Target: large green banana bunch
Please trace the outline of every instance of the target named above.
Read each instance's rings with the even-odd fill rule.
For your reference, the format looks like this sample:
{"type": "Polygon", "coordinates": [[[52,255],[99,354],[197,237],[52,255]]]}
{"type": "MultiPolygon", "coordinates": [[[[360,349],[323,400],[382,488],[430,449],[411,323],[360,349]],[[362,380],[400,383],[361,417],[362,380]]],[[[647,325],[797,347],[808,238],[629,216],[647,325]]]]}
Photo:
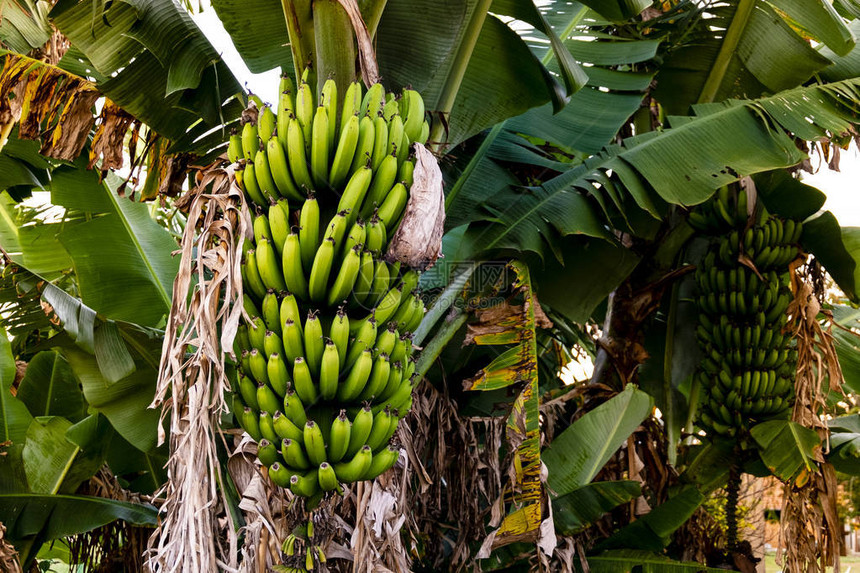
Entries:
{"type": "Polygon", "coordinates": [[[400,450],[388,443],[411,406],[415,363],[411,336],[426,311],[417,289],[418,271],[385,260],[387,246],[406,208],[415,160],[408,155],[411,142],[425,142],[429,130],[420,94],[406,89],[398,99],[377,84],[363,93],[361,83],[352,83],[339,103],[335,82],[327,81],[318,100],[304,79],[295,91],[289,78],[282,79],[277,115],[267,107],[229,139],[228,158],[237,163],[237,179],[256,209],[253,225],[254,240],[246,242],[242,268],[245,311],[251,321],[239,327],[235,350],[241,358],[234,407],[240,425],[259,443],[258,456],[274,482],[305,498],[340,489],[340,484],[377,477],[396,462],[400,450]]]}
{"type": "Polygon", "coordinates": [[[758,422],[787,416],[793,403],[796,351],[793,337],[785,329],[790,299],[788,264],[800,254],[797,245],[802,229],[800,222],[761,213],[755,219],[755,224],[748,224],[746,190],[732,194],[728,188],[722,188],[713,199],[691,214],[689,221],[698,231],[715,235],[695,275],[699,290],[697,301],[699,312],[697,338],[704,355],[697,375],[705,395],[700,413],[700,423],[705,428],[722,435],[737,436],[758,422]],[[740,262],[744,255],[756,270],[740,262]]]}

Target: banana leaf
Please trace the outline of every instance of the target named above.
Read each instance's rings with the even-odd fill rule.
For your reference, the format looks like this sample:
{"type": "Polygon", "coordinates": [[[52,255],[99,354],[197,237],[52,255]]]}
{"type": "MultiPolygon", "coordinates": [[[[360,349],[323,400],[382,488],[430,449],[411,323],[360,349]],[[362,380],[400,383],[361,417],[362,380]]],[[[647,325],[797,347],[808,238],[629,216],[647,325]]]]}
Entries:
{"type": "Polygon", "coordinates": [[[781,480],[792,480],[805,470],[809,472],[814,471],[815,465],[815,449],[820,447],[820,439],[815,431],[788,420],[773,420],[757,424],[749,431],[760,448],[759,452],[762,459],[770,471],[781,480]]]}
{"type": "Polygon", "coordinates": [[[608,551],[587,558],[590,571],[594,573],[724,573],[729,570],[722,568],[711,568],[695,562],[683,562],[675,561],[666,556],[640,550],[626,549],[608,551]]]}
{"type": "Polygon", "coordinates": [[[589,483],[628,437],[652,411],[653,399],[633,385],[628,385],[625,390],[586,414],[569,426],[542,451],[542,458],[548,470],[547,484],[555,497],[560,497],[589,483]]]}
{"type": "Polygon", "coordinates": [[[21,381],[17,393],[17,398],[23,402],[34,416],[59,416],[74,422],[80,421],[86,414],[86,406],[78,383],[70,366],[57,352],[45,351],[37,354],[30,360],[24,377],[21,381]]]}

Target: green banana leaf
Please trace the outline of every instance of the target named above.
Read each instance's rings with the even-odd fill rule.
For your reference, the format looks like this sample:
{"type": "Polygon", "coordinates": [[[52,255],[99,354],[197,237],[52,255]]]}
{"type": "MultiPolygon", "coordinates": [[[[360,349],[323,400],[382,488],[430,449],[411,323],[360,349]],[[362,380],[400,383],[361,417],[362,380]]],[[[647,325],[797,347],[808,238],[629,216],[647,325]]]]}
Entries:
{"type": "Polygon", "coordinates": [[[629,385],[621,393],[587,413],[569,426],[542,451],[542,459],[548,470],[547,483],[555,499],[589,483],[628,437],[652,411],[653,399],[633,385],[629,385]]]}
{"type": "Polygon", "coordinates": [[[16,365],[9,341],[4,330],[0,330],[0,431],[0,442],[22,443],[24,439],[33,416],[29,412],[26,405],[18,398],[12,395],[10,391],[14,381],[16,372],[16,365]]]}
{"type": "Polygon", "coordinates": [[[58,353],[51,351],[44,351],[35,355],[29,362],[25,375],[18,388],[17,398],[23,402],[34,416],[59,416],[74,422],[80,421],[86,414],[86,406],[78,383],[70,366],[58,353]]]}
{"type": "Polygon", "coordinates": [[[855,228],[842,228],[833,214],[828,210],[805,222],[800,241],[805,250],[812,253],[827,270],[848,298],[855,302],[860,301],[860,293],[858,293],[858,281],[860,281],[860,232],[855,228]]]}
{"type": "Polygon", "coordinates": [[[35,417],[28,428],[22,455],[23,463],[30,492],[51,495],[59,493],[73,493],[81,483],[94,475],[105,461],[96,448],[86,451],[66,438],[66,433],[73,425],[69,420],[55,416],[35,417]]]}
{"type": "Polygon", "coordinates": [[[282,4],[277,0],[212,0],[212,6],[244,62],[252,73],[262,73],[279,67],[293,75],[293,66],[291,50],[285,39],[288,35],[282,4]]]}
{"type": "Polygon", "coordinates": [[[574,322],[585,323],[603,300],[630,275],[642,258],[630,249],[599,239],[588,240],[578,237],[568,237],[559,241],[560,253],[565,261],[575,261],[574,264],[560,264],[554,257],[545,260],[543,265],[535,264],[531,268],[536,290],[541,301],[574,322]]]}
{"type": "Polygon", "coordinates": [[[156,446],[157,437],[156,433],[159,416],[158,411],[148,407],[154,398],[157,375],[157,363],[139,358],[135,360],[136,370],[128,376],[111,384],[102,375],[96,357],[70,343],[62,346],[62,351],[82,385],[84,396],[88,404],[106,417],[117,432],[135,447],[143,452],[151,452],[156,446]]]}
{"type": "MultiPolygon", "coordinates": [[[[171,0],[128,0],[95,4],[73,0],[59,0],[50,12],[51,21],[71,42],[87,61],[105,80],[97,82],[98,89],[121,107],[166,137],[175,140],[185,135],[187,129],[200,120],[210,129],[238,116],[239,108],[230,108],[226,116],[221,103],[242,92],[241,86],[221,60],[218,53],[195,24],[186,10],[171,0]]],[[[190,145],[182,151],[196,150],[202,153],[209,151],[190,145]]]]}
{"type": "Polygon", "coordinates": [[[711,568],[695,562],[681,562],[673,560],[666,556],[657,554],[651,552],[631,549],[621,549],[608,551],[587,558],[590,570],[594,573],[724,573],[731,570],[720,568],[711,568]]]}
{"type": "Polygon", "coordinates": [[[762,459],[770,471],[779,478],[786,481],[794,479],[803,470],[814,471],[815,465],[815,449],[820,447],[820,439],[815,431],[788,420],[772,420],[755,425],[750,432],[760,448],[759,452],[762,459]]]}
{"type": "Polygon", "coordinates": [[[753,176],[757,195],[770,213],[784,217],[802,221],[817,213],[826,201],[826,194],[813,186],[803,183],[794,177],[786,170],[775,170],[757,174],[753,176]]]}
{"type": "Polygon", "coordinates": [[[851,329],[860,329],[860,311],[846,306],[838,305],[832,308],[834,320],[841,328],[837,327],[831,329],[835,339],[835,345],[837,354],[846,386],[855,392],[860,392],[860,336],[850,330],[851,329]]]}
{"type": "Polygon", "coordinates": [[[0,329],[0,442],[9,444],[0,448],[0,485],[0,493],[15,493],[27,491],[27,481],[22,462],[22,453],[28,429],[33,418],[24,403],[10,392],[15,378],[16,366],[10,343],[4,330],[0,329]]]}
{"type": "Polygon", "coordinates": [[[587,527],[596,521],[607,512],[620,505],[635,499],[641,495],[641,488],[639,483],[634,481],[613,481],[609,482],[595,482],[579,487],[564,495],[552,500],[554,522],[556,529],[565,535],[571,535],[587,527]]]}
{"type": "Polygon", "coordinates": [[[664,503],[654,508],[650,512],[624,527],[608,538],[597,544],[595,550],[624,549],[639,549],[647,551],[659,552],[669,543],[672,534],[688,520],[699,506],[705,501],[705,497],[695,486],[686,486],[677,492],[664,503]]]}
{"type": "Polygon", "coordinates": [[[765,93],[774,93],[796,87],[830,64],[829,60],[809,45],[805,35],[810,35],[838,53],[846,54],[853,46],[854,40],[849,29],[825,0],[794,0],[770,3],[763,0],[736,0],[716,9],[688,4],[686,10],[703,14],[689,19],[691,26],[686,32],[686,44],[674,49],[659,70],[655,95],[670,114],[686,114],[691,105],[701,101],[723,101],[733,97],[755,98],[765,93]]]}
{"type": "MultiPolygon", "coordinates": [[[[471,254],[515,250],[534,252],[545,259],[550,252],[559,258],[555,247],[559,237],[573,233],[596,235],[600,216],[597,203],[578,200],[576,218],[572,220],[569,207],[575,194],[632,196],[639,208],[648,211],[650,188],[668,203],[692,205],[705,201],[717,188],[748,175],[794,165],[805,158],[784,129],[802,138],[816,139],[826,132],[839,133],[851,130],[855,121],[853,108],[860,103],[860,80],[798,88],[757,100],[695,106],[696,116],[680,121],[676,127],[629,138],[621,145],[612,145],[583,163],[537,187],[526,189],[507,188],[500,191],[489,185],[487,194],[470,200],[482,205],[484,221],[473,222],[467,234],[471,240],[471,254]],[[667,158],[671,158],[671,168],[667,167],[667,158]]],[[[623,204],[630,213],[636,209],[632,202],[623,204]]]]}
{"type": "Polygon", "coordinates": [[[27,546],[30,551],[22,556],[22,561],[26,563],[38,552],[38,547],[44,542],[86,532],[120,519],[134,525],[153,526],[157,524],[157,509],[151,506],[118,501],[96,497],[68,495],[12,494],[0,494],[0,519],[7,528],[6,536],[20,549],[27,546]],[[35,547],[31,546],[35,540],[35,547]]]}
{"type": "Polygon", "coordinates": [[[828,425],[830,429],[830,450],[826,455],[827,461],[833,465],[836,470],[851,475],[860,475],[860,416],[853,414],[847,416],[843,416],[829,420],[828,425]]]}
{"type": "Polygon", "coordinates": [[[118,196],[115,189],[119,182],[115,176],[108,176],[104,182],[99,182],[98,173],[77,168],[62,167],[54,171],[51,186],[53,203],[71,209],[99,215],[70,229],[58,230],[57,237],[73,261],[83,303],[109,318],[131,322],[146,326],[156,326],[170,309],[173,280],[178,270],[179,260],[171,255],[178,247],[171,235],[151,218],[148,205],[132,202],[125,198],[118,196]]]}

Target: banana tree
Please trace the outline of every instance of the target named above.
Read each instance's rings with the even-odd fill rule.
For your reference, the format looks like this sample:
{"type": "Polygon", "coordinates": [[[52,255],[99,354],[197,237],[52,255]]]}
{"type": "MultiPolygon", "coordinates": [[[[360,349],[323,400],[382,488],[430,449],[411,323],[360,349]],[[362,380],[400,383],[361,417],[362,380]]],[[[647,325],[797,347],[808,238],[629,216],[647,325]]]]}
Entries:
{"type": "MultiPolygon", "coordinates": [[[[716,9],[694,3],[600,2],[534,4],[530,1],[410,2],[216,1],[212,5],[251,72],[280,69],[295,81],[307,71],[320,89],[330,77],[343,87],[360,72],[367,82],[380,75],[389,90],[411,86],[423,95],[431,122],[430,144],[441,157],[446,184],[445,258],[421,278],[426,293],[440,293],[415,335],[435,409],[450,396],[458,412],[448,420],[508,420],[504,444],[488,429],[470,435],[482,459],[497,459],[488,480],[499,494],[474,505],[473,522],[415,505],[420,519],[434,519],[439,538],[454,533],[455,554],[428,550],[447,543],[423,540],[419,562],[467,566],[478,556],[499,567],[529,558],[564,560],[554,532],[569,536],[598,521],[598,531],[617,533],[592,551],[593,568],[639,563],[667,566],[661,553],[678,527],[725,478],[716,461],[723,450],[682,444],[681,430],[695,431],[696,392],[690,381],[697,351],[691,344],[696,309],[686,300],[695,248],[686,208],[707,200],[717,189],[753,175],[767,210],[808,219],[801,244],[827,269],[850,299],[856,299],[856,242],[790,174],[818,141],[842,144],[855,127],[858,98],[851,1],[775,4],[761,0],[741,0],[716,9]],[[662,416],[631,415],[633,427],[610,434],[611,450],[579,452],[588,463],[573,466],[565,461],[586,435],[604,439],[590,422],[628,393],[631,382],[651,394],[662,416]],[[623,456],[676,465],[686,486],[671,495],[646,472],[641,487],[621,480],[623,456]],[[556,378],[574,341],[592,349],[596,367],[592,383],[570,390],[556,378]],[[493,313],[466,303],[488,300],[486,288],[511,298],[494,310],[522,307],[523,313],[493,313]],[[469,329],[502,329],[506,336],[458,350],[469,329]],[[544,446],[548,440],[547,412],[562,429],[541,455],[537,413],[544,402],[544,446]],[[657,509],[630,525],[639,495],[657,509]],[[518,279],[493,275],[512,261],[518,279]],[[596,348],[587,325],[605,325],[596,348]],[[550,473],[545,485],[538,471],[541,456],[550,473]],[[616,548],[652,551],[651,558],[616,548]],[[459,390],[463,378],[471,378],[471,390],[459,390]]],[[[173,300],[176,243],[153,220],[180,232],[182,216],[161,214],[123,198],[161,199],[181,192],[191,165],[208,165],[224,152],[230,129],[238,126],[247,96],[180,4],[169,2],[69,2],[53,5],[4,2],[0,39],[7,50],[0,80],[4,96],[1,109],[3,194],[0,239],[14,266],[36,273],[10,282],[34,304],[14,305],[16,357],[33,358],[41,335],[53,341],[37,350],[56,349],[82,384],[84,403],[102,415],[116,436],[131,443],[150,472],[107,460],[114,473],[160,484],[155,414],[144,409],[153,398],[161,327],[173,300]],[[35,189],[51,190],[51,202],[66,209],[62,221],[38,226],[17,221],[17,204],[35,189]],[[85,171],[94,165],[105,175],[128,158],[133,172],[125,181],[85,171]],[[44,320],[39,301],[50,303],[65,331],[44,320]],[[97,114],[91,104],[105,97],[97,114]]],[[[790,427],[761,438],[762,456],[795,443],[786,477],[810,463],[809,445],[790,427]]],[[[447,500],[486,486],[482,481],[454,481],[448,464],[434,464],[432,455],[419,459],[431,473],[415,472],[415,491],[425,491],[427,478],[445,479],[447,500]]],[[[220,498],[235,528],[243,522],[229,474],[216,471],[220,498]]],[[[35,412],[49,404],[38,392],[24,391],[35,412]]],[[[20,530],[34,549],[42,533],[20,530]]],[[[14,395],[9,412],[27,418],[14,395]]],[[[416,441],[422,442],[429,426],[415,425],[416,441]]]]}

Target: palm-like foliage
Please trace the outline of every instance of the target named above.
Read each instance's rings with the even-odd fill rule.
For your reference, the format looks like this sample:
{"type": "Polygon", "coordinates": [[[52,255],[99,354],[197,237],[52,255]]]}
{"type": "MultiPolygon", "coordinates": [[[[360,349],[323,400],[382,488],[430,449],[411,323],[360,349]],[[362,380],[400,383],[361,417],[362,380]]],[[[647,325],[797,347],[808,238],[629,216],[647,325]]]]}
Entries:
{"type": "MultiPolygon", "coordinates": [[[[393,89],[413,85],[427,102],[448,182],[446,260],[421,280],[427,290],[449,288],[448,294],[487,295],[470,277],[482,261],[514,258],[555,325],[547,335],[534,323],[520,333],[534,351],[527,391],[517,384],[511,394],[459,391],[459,383],[448,384],[465,412],[510,415],[512,448],[518,452],[517,427],[536,429],[538,395],[557,397],[568,391],[554,375],[568,355],[553,348],[581,339],[593,342],[577,323],[603,322],[606,296],[620,285],[643,290],[686,257],[690,232],[683,220],[686,208],[704,201],[719,187],[753,175],[768,210],[807,218],[822,204],[785,171],[805,161],[813,141],[845,142],[858,123],[860,60],[853,41],[860,9],[852,0],[690,2],[545,2],[509,0],[455,2],[362,0],[358,3],[374,41],[381,77],[393,89]],[[468,261],[459,283],[449,287],[459,261],[468,261]]],[[[16,516],[39,496],[71,491],[105,462],[133,488],[151,493],[161,482],[164,452],[155,448],[156,413],[145,409],[152,399],[164,315],[170,307],[176,243],[152,216],[154,209],[126,200],[122,192],[145,198],[180,187],[190,163],[207,164],[223,151],[227,133],[244,108],[244,91],[182,6],[170,0],[117,2],[61,0],[53,4],[4,0],[0,33],[3,48],[33,57],[15,78],[4,66],[4,99],[16,88],[47,111],[58,102],[39,97],[39,77],[77,86],[63,102],[77,102],[85,131],[78,149],[91,157],[40,156],[61,133],[56,115],[0,117],[8,140],[0,149],[0,244],[9,256],[0,290],[5,322],[16,349],[1,355],[0,415],[14,448],[0,462],[0,481],[20,498],[0,501],[0,515],[16,516]],[[135,167],[148,166],[148,177],[138,185],[84,169],[88,163],[117,169],[124,145],[135,167]],[[47,190],[63,215],[47,222],[18,204],[35,189],[47,190]],[[11,393],[14,356],[30,360],[31,374],[11,393]],[[41,392],[48,387],[69,398],[60,411],[41,392]],[[69,471],[56,475],[37,469],[48,458],[69,471]],[[103,95],[108,101],[97,115],[90,104],[103,95]],[[48,321],[41,304],[53,308],[48,321]]],[[[671,461],[687,468],[687,486],[668,499],[628,481],[604,480],[599,473],[651,408],[642,389],[582,402],[591,412],[556,432],[557,439],[544,452],[558,531],[574,534],[641,493],[666,501],[647,517],[621,529],[600,548],[632,547],[658,553],[719,480],[716,449],[675,454],[680,428],[691,419],[696,397],[684,385],[696,355],[682,341],[691,321],[681,284],[655,317],[656,302],[640,317],[650,354],[636,378],[660,408],[671,461]]],[[[213,0],[213,6],[251,72],[303,69],[315,51],[313,34],[289,45],[285,40],[313,16],[311,1],[213,0]],[[294,18],[284,17],[284,4],[294,7],[294,18]]],[[[479,372],[507,372],[513,353],[485,348],[453,351],[473,313],[459,306],[438,326],[454,297],[439,301],[418,332],[426,347],[420,368],[437,385],[479,372]]],[[[848,296],[856,300],[858,241],[828,213],[809,221],[802,245],[822,262],[848,296]]],[[[150,524],[151,513],[107,504],[87,509],[91,521],[62,526],[50,519],[9,530],[33,557],[42,541],[105,523],[110,516],[150,524]]],[[[792,450],[780,472],[788,475],[807,460],[811,440],[794,426],[761,429],[762,456],[792,450]]],[[[613,550],[593,559],[593,570],[669,570],[665,557],[613,550]]],[[[850,382],[857,362],[846,338],[841,355],[850,382]]],[[[93,501],[52,497],[57,508],[77,508],[93,501]]],[[[511,513],[535,532],[541,516],[511,513]]]]}

